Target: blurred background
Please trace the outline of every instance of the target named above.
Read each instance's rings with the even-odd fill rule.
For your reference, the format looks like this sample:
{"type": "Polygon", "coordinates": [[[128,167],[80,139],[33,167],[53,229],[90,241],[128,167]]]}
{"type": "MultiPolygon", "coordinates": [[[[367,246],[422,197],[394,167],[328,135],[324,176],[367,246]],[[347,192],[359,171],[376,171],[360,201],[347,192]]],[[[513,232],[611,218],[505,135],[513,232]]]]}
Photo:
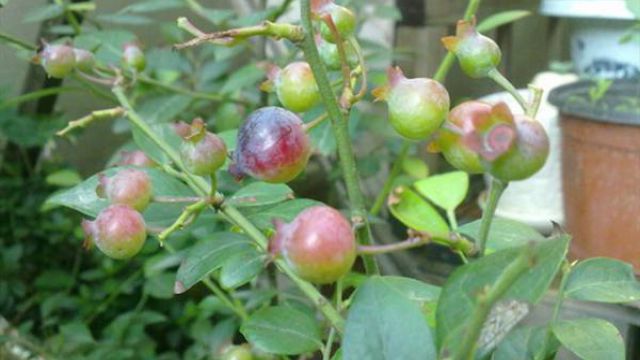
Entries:
{"type": "MultiPolygon", "coordinates": [[[[75,45],[91,48],[100,44],[99,60],[117,59],[122,44],[134,40],[141,42],[149,63],[136,93],[136,104],[149,120],[159,123],[203,117],[216,132],[235,128],[252,108],[275,101],[257,90],[266,75],[255,63],[267,59],[284,66],[297,52],[290,43],[256,40],[235,48],[201,48],[184,52],[172,51],[172,45],[187,38],[175,25],[175,18],[187,15],[199,28],[210,31],[254,24],[271,17],[283,2],[274,0],[107,0],[0,0],[0,278],[0,354],[0,358],[53,358],[166,359],[211,357],[234,325],[214,321],[220,305],[203,291],[173,296],[173,271],[180,258],[158,255],[152,248],[131,263],[118,263],[81,249],[80,216],[72,211],[47,206],[46,199],[58,190],[72,186],[118,159],[123,149],[132,149],[129,127],[123,119],[95,123],[69,140],[52,136],[69,121],[114,104],[107,91],[78,77],[61,80],[47,78],[40,67],[29,62],[42,38],[49,42],[73,40],[75,45]],[[248,104],[197,99],[170,91],[170,86],[181,86],[226,97],[241,96],[248,104]],[[164,91],[153,87],[154,82],[164,84],[164,91]]],[[[640,273],[640,85],[640,2],[629,0],[483,0],[477,18],[504,51],[500,71],[526,94],[530,82],[546,90],[539,117],[550,135],[552,147],[548,164],[532,179],[511,184],[500,204],[498,216],[523,221],[548,234],[554,221],[573,233],[572,257],[613,256],[632,263],[640,273]]],[[[452,34],[467,2],[463,0],[353,0],[341,2],[355,9],[361,24],[358,31],[370,71],[371,88],[384,82],[386,67],[398,64],[409,77],[432,77],[445,53],[439,38],[452,34]]],[[[366,195],[373,202],[402,144],[385,120],[385,107],[368,99],[354,110],[352,131],[366,195]]],[[[335,162],[335,148],[328,126],[321,126],[312,134],[316,153],[304,176],[291,184],[299,196],[320,200],[341,207],[343,197],[335,162]]],[[[439,282],[458,262],[456,257],[435,247],[384,258],[384,270],[439,282]]],[[[573,304],[564,316],[594,313],[607,317],[622,330],[630,350],[629,360],[640,358],[640,311],[635,307],[573,304]]],[[[454,104],[477,97],[489,102],[506,101],[516,113],[519,107],[491,81],[470,79],[455,64],[445,82],[454,104]]],[[[398,183],[452,169],[439,155],[429,153],[423,143],[415,145],[398,183]]],[[[463,223],[480,216],[486,179],[475,175],[468,198],[458,214],[463,223]]],[[[405,237],[405,230],[383,211],[375,228],[376,238],[388,243],[405,237]]],[[[295,22],[299,18],[296,0],[278,20],[295,22]]],[[[530,318],[544,317],[549,309],[543,307],[530,318]]]]}

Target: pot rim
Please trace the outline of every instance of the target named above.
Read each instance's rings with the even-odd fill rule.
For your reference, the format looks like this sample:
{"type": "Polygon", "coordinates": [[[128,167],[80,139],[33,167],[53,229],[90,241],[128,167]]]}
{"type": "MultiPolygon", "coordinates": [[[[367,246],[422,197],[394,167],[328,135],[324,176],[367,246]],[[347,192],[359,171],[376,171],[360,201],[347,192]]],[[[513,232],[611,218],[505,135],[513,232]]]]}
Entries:
{"type": "Polygon", "coordinates": [[[610,87],[601,99],[595,102],[589,101],[589,91],[596,83],[592,80],[583,80],[558,87],[551,91],[548,98],[549,102],[558,108],[561,115],[568,115],[589,120],[607,123],[640,126],[640,79],[632,80],[614,80],[610,87]],[[626,99],[637,100],[637,108],[634,107],[635,111],[625,111],[619,108],[612,106],[626,99]]]}

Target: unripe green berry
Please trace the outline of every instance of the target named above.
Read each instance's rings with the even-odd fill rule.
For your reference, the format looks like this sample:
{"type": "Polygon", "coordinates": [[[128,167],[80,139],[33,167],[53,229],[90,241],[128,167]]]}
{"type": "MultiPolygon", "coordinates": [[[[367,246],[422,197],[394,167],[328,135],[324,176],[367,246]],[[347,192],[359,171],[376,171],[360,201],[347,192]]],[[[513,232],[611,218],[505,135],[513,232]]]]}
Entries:
{"type": "Polygon", "coordinates": [[[497,67],[501,60],[501,51],[497,44],[491,39],[477,32],[475,28],[475,21],[459,21],[457,29],[456,36],[451,36],[443,38],[442,40],[446,48],[455,54],[463,71],[469,76],[473,78],[480,78],[487,77],[489,73],[497,67]]]}
{"type": "MultiPolygon", "coordinates": [[[[350,9],[333,3],[330,3],[325,6],[320,14],[321,17],[328,15],[334,23],[337,30],[343,40],[346,39],[354,33],[356,25],[356,18],[354,13],[350,9]]],[[[336,41],[333,33],[326,22],[322,21],[320,27],[320,32],[323,38],[328,42],[335,43],[336,41]]]]}
{"type": "Polygon", "coordinates": [[[76,68],[81,71],[88,72],[92,71],[95,64],[95,59],[93,54],[89,51],[82,49],[74,48],[73,51],[74,52],[76,68]]]}
{"type": "Polygon", "coordinates": [[[196,175],[205,176],[213,174],[224,165],[227,157],[227,148],[221,138],[205,129],[204,122],[200,119],[195,119],[191,127],[191,134],[185,137],[185,141],[182,144],[180,150],[181,160],[188,171],[196,175]]]}
{"type": "Polygon", "coordinates": [[[138,72],[142,72],[146,66],[146,59],[144,54],[138,45],[130,43],[125,45],[123,51],[123,63],[128,67],[138,72]]]}
{"type": "Polygon", "coordinates": [[[72,47],[65,45],[52,45],[46,44],[40,54],[41,63],[48,76],[55,78],[63,78],[73,71],[75,64],[75,55],[72,47]]]}
{"type": "MultiPolygon", "coordinates": [[[[326,41],[319,36],[316,36],[316,43],[321,58],[326,67],[331,70],[341,70],[342,64],[337,45],[326,41]]],[[[345,41],[344,46],[347,63],[352,68],[358,64],[358,57],[356,51],[349,41],[345,41]]]]}
{"type": "Polygon", "coordinates": [[[318,103],[320,96],[318,88],[312,71],[308,63],[304,62],[294,62],[287,65],[286,67],[279,71],[275,80],[275,86],[277,97],[284,107],[295,112],[304,112],[310,109],[318,103]]]}
{"type": "Polygon", "coordinates": [[[374,90],[374,94],[379,100],[383,99],[387,101],[390,122],[396,131],[404,137],[414,140],[422,140],[427,138],[441,126],[447,116],[449,108],[449,95],[445,88],[437,81],[426,78],[407,79],[398,67],[389,69],[389,84],[385,87],[374,90]]]}

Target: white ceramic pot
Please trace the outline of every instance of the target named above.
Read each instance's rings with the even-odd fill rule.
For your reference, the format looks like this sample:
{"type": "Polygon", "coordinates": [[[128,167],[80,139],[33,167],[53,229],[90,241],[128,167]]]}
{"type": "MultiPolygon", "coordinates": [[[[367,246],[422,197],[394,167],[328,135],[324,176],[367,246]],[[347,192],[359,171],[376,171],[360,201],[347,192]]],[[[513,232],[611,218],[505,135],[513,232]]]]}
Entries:
{"type": "MultiPolygon", "coordinates": [[[[553,73],[541,73],[534,78],[533,85],[543,89],[544,93],[536,119],[541,122],[548,134],[550,141],[550,152],[548,160],[541,170],[529,179],[511,182],[501,198],[496,211],[497,216],[520,221],[528,224],[543,232],[549,232],[552,227],[551,220],[561,224],[564,222],[561,172],[561,137],[557,109],[547,102],[547,94],[555,87],[574,81],[578,78],[574,75],[561,75],[553,73]]],[[[522,109],[512,96],[504,91],[483,97],[479,100],[492,104],[505,101],[513,113],[523,113],[522,109]]],[[[529,90],[518,90],[525,99],[529,99],[530,95],[529,90]]],[[[487,176],[486,183],[488,188],[489,180],[487,176]]]]}
{"type": "Polygon", "coordinates": [[[540,12],[545,15],[559,17],[571,18],[571,28],[570,49],[572,61],[576,71],[581,77],[589,77],[619,79],[626,78],[640,78],[640,44],[636,41],[620,42],[621,38],[625,35],[633,24],[634,16],[626,7],[625,0],[542,0],[540,8],[540,12]]]}

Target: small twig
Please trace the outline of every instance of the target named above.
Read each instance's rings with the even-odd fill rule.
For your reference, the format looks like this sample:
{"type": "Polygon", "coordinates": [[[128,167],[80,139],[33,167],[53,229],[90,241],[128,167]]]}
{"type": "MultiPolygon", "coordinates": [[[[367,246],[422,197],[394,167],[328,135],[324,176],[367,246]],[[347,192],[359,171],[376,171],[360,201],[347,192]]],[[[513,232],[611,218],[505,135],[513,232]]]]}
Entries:
{"type": "Polygon", "coordinates": [[[358,245],[357,250],[358,254],[365,255],[377,255],[406,250],[425,245],[431,242],[431,237],[422,237],[418,236],[409,238],[403,241],[390,244],[378,245],[358,245]]]}
{"type": "Polygon", "coordinates": [[[348,40],[355,51],[358,59],[360,71],[361,75],[362,75],[360,88],[357,94],[353,97],[352,101],[352,105],[364,98],[367,92],[368,86],[368,76],[364,57],[362,53],[362,49],[356,39],[352,35],[348,40]]]}
{"type": "Polygon", "coordinates": [[[86,116],[77,120],[70,121],[66,127],[56,133],[59,136],[64,136],[71,131],[77,128],[83,128],[95,121],[115,118],[124,115],[125,111],[122,107],[116,107],[114,108],[101,110],[97,110],[86,116]]]}
{"type": "Polygon", "coordinates": [[[322,21],[326,24],[334,38],[341,64],[341,69],[343,80],[343,87],[339,102],[343,110],[348,110],[352,104],[353,98],[353,92],[351,78],[351,70],[347,58],[343,39],[334,22],[330,14],[327,14],[321,17],[322,21]]]}
{"type": "Polygon", "coordinates": [[[158,239],[161,246],[164,246],[164,242],[166,238],[176,231],[183,228],[195,220],[201,211],[207,206],[207,202],[205,200],[201,200],[188,206],[187,206],[174,223],[158,235],[158,239]]]}
{"type": "Polygon", "coordinates": [[[206,33],[198,29],[187,19],[183,17],[178,19],[178,26],[196,37],[186,42],[174,45],[177,50],[200,45],[205,42],[213,43],[217,45],[232,46],[245,39],[255,36],[266,36],[278,39],[287,39],[293,42],[298,42],[302,41],[304,37],[304,33],[301,27],[296,25],[266,21],[259,25],[241,28],[227,30],[211,33],[206,33]]]}
{"type": "Polygon", "coordinates": [[[327,113],[323,113],[314,119],[304,124],[303,125],[303,129],[307,132],[314,128],[320,124],[329,117],[327,113]]]}
{"type": "Polygon", "coordinates": [[[191,196],[187,197],[169,196],[154,196],[152,199],[153,202],[164,203],[191,203],[199,201],[204,200],[203,197],[191,196]]]}
{"type": "Polygon", "coordinates": [[[488,77],[491,79],[508,92],[513,96],[522,108],[525,113],[529,113],[529,107],[526,101],[518,91],[508,79],[501,74],[498,70],[495,68],[488,73],[488,77]]]}
{"type": "Polygon", "coordinates": [[[385,203],[388,196],[393,186],[393,182],[402,170],[402,166],[405,158],[411,145],[411,141],[404,141],[401,148],[400,152],[395,160],[392,168],[375,200],[373,205],[370,210],[370,214],[374,216],[378,215],[380,211],[385,203]]]}
{"type": "Polygon", "coordinates": [[[533,85],[529,85],[529,88],[532,94],[532,98],[529,105],[527,112],[526,110],[526,115],[531,116],[529,117],[535,118],[539,109],[542,99],[543,93],[543,89],[537,87],[533,85]]]}

